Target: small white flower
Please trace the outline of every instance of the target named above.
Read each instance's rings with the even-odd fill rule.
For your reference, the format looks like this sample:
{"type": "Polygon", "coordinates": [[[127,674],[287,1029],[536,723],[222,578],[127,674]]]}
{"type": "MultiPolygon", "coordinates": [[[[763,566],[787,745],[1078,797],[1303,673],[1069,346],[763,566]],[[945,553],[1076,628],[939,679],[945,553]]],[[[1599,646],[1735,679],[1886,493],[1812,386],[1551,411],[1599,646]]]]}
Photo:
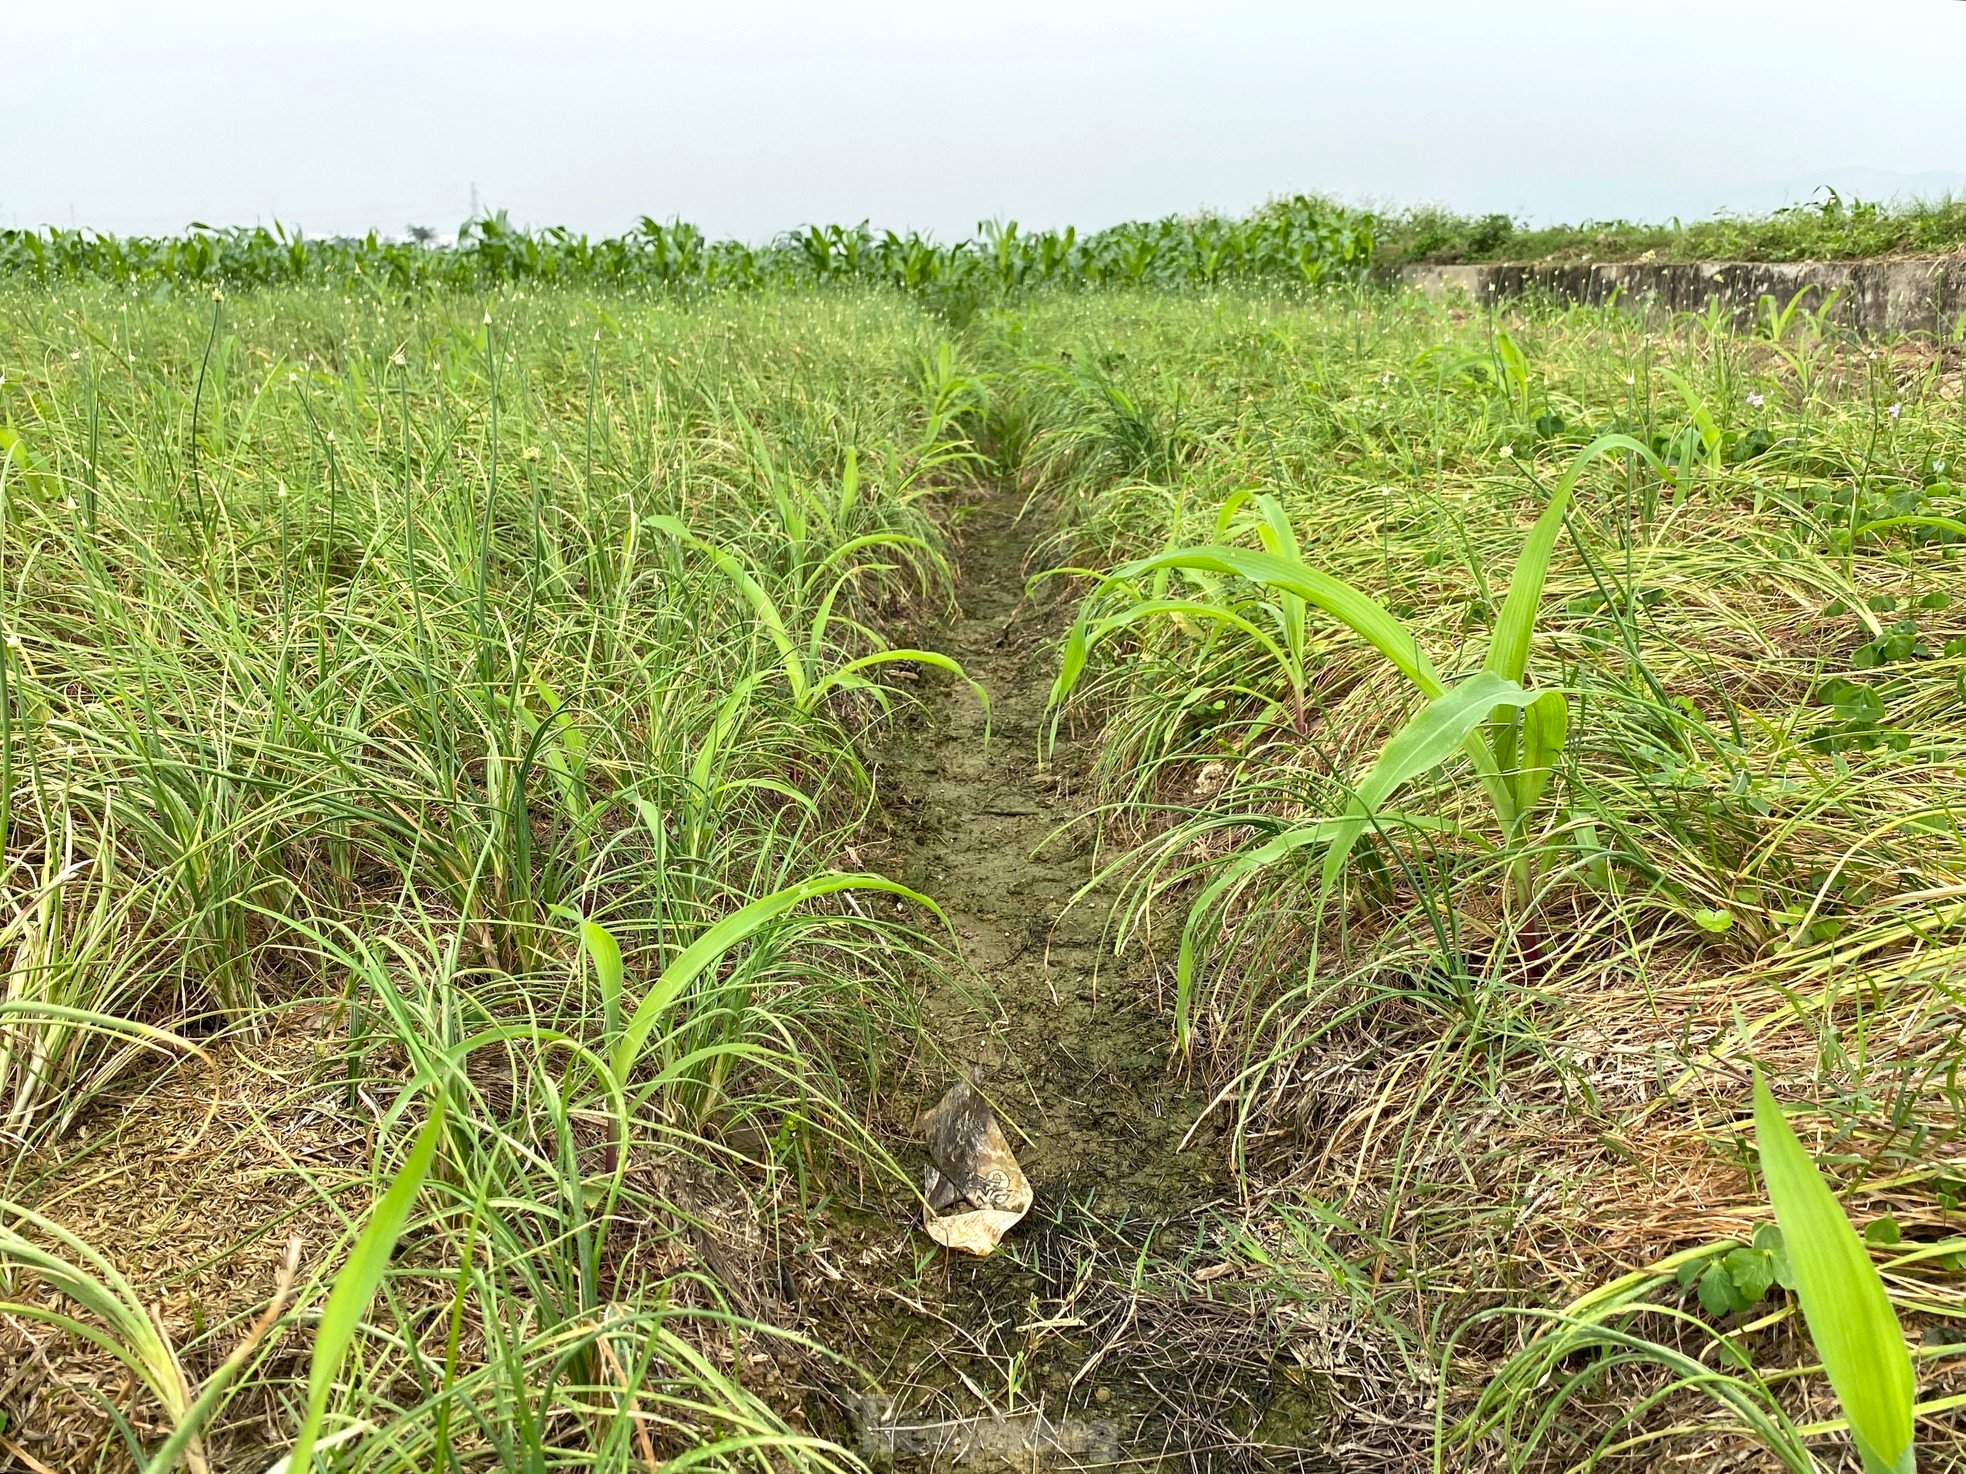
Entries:
{"type": "Polygon", "coordinates": [[[1759,392],[1751,391],[1745,395],[1747,404],[1752,408],[1759,409],[1765,405],[1765,396],[1759,392]]]}
{"type": "Polygon", "coordinates": [[[1894,402],[1887,409],[1887,413],[1890,418],[1895,421],[1900,417],[1902,407],[1901,403],[1894,402]]]}
{"type": "Polygon", "coordinates": [[[21,638],[15,633],[9,632],[5,635],[4,642],[6,649],[17,650],[21,648],[21,638]]]}
{"type": "Polygon", "coordinates": [[[1499,453],[1502,457],[1511,458],[1514,456],[1514,449],[1512,445],[1505,444],[1500,449],[1499,453]]]}
{"type": "Polygon", "coordinates": [[[536,446],[526,446],[522,452],[522,460],[529,462],[538,462],[541,458],[541,449],[536,446]]]}

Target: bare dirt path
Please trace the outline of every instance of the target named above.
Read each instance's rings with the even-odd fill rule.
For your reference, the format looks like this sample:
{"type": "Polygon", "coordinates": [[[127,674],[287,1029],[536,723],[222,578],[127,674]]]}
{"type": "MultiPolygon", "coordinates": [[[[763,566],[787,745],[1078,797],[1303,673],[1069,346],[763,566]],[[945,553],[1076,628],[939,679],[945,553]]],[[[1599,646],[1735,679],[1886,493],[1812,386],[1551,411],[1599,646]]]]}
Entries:
{"type": "Polygon", "coordinates": [[[1019,1157],[1044,1202],[1076,1197],[1111,1214],[1164,1216],[1212,1195],[1210,1183],[1223,1177],[1205,1125],[1201,1150],[1179,1146],[1206,1104],[1170,1074],[1168,1024],[1142,1004],[1144,981],[1112,955],[1107,933],[1108,894],[1072,898],[1094,876],[1093,830],[1084,822],[1084,750],[1065,733],[1050,753],[1040,747],[1064,606],[1043,607],[1025,594],[1026,557],[1033,537],[1010,498],[982,502],[961,532],[960,618],[926,643],[956,658],[990,696],[989,714],[963,685],[940,677],[928,693],[929,722],[882,767],[900,875],[938,900],[955,927],[965,961],[987,991],[973,997],[955,989],[928,1000],[930,1017],[958,1062],[976,1068],[999,1110],[1020,1128],[1019,1157]]]}
{"type": "Polygon", "coordinates": [[[1009,496],[977,503],[960,528],[959,616],[915,642],[955,657],[991,697],[988,718],[969,689],[938,672],[924,673],[925,717],[874,755],[890,828],[882,867],[937,899],[954,926],[971,979],[938,988],[925,1002],[927,1023],[950,1063],[930,1066],[926,1106],[957,1070],[970,1070],[997,1107],[1036,1195],[1031,1213],[990,1259],[948,1255],[919,1234],[893,1264],[861,1271],[888,1303],[862,1327],[855,1357],[887,1391],[860,1413],[863,1452],[901,1468],[1322,1468],[1302,1446],[1315,1412],[1293,1379],[1276,1375],[1277,1339],[1264,1311],[1213,1282],[1235,1190],[1213,1121],[1190,1133],[1207,1102],[1170,1067],[1168,1022],[1148,1005],[1152,980],[1112,955],[1105,930],[1110,894],[1073,899],[1094,873],[1082,746],[1064,737],[1050,754],[1040,750],[1058,636],[1070,608],[1025,596],[1026,563],[1036,532],[1009,496]]]}

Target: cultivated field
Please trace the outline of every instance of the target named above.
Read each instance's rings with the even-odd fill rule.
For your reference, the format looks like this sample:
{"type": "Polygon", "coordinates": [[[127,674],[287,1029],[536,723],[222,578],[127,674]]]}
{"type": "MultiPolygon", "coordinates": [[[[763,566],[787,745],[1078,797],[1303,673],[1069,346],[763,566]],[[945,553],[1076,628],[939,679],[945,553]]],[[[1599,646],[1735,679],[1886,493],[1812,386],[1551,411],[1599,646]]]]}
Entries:
{"type": "Polygon", "coordinates": [[[1756,327],[1527,303],[1495,318],[1358,284],[1370,229],[1288,211],[1239,238],[1119,238],[1099,276],[1026,237],[907,273],[903,242],[879,265],[624,285],[603,267],[475,272],[358,270],[360,247],[220,292],[198,264],[96,263],[0,288],[0,815],[7,896],[0,1032],[0,1466],[37,1470],[838,1469],[992,1454],[1003,1467],[1849,1469],[1908,1467],[1891,1443],[1915,1397],[1918,1467],[1956,1467],[1966,1399],[1966,1096],[1966,505],[1957,344],[1861,341],[1772,303],[1756,327]],[[997,1107],[1038,1198],[994,1256],[955,1258],[920,1232],[921,1109],[970,1072],[997,1107]]]}

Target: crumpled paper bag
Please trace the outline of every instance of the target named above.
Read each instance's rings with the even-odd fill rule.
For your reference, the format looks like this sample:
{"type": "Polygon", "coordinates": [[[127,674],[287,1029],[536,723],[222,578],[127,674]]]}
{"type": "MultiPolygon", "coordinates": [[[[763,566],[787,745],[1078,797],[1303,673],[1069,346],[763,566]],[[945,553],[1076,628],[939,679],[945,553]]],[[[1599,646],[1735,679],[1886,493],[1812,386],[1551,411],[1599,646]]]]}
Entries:
{"type": "Polygon", "coordinates": [[[968,1080],[959,1080],[923,1118],[930,1160],[925,1172],[923,1227],[932,1239],[948,1248],[978,1256],[988,1255],[1030,1208],[1034,1196],[988,1104],[968,1080]]]}

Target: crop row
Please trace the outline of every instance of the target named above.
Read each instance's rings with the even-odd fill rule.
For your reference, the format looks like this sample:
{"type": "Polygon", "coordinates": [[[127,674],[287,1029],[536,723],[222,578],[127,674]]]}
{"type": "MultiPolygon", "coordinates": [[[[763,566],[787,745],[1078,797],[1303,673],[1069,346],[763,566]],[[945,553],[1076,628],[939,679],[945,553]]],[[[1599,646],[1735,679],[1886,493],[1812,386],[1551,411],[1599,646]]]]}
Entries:
{"type": "Polygon", "coordinates": [[[1095,232],[1022,230],[1015,222],[983,222],[973,238],[944,245],[914,231],[902,234],[859,226],[809,226],[761,246],[710,238],[693,224],[644,218],[628,233],[599,240],[558,227],[533,231],[513,226],[502,212],[465,222],[454,245],[366,236],[319,238],[280,225],[218,229],[196,226],[179,236],[145,237],[61,229],[0,231],[0,276],[39,282],[96,280],[135,285],[206,283],[234,288],[369,281],[400,290],[524,283],[625,287],[756,289],[844,281],[880,283],[908,291],[1008,291],[1040,286],[1188,286],[1252,280],[1313,285],[1359,274],[1371,263],[1373,243],[1370,217],[1316,198],[1280,200],[1241,220],[1208,216],[1128,223],[1095,232]]]}

